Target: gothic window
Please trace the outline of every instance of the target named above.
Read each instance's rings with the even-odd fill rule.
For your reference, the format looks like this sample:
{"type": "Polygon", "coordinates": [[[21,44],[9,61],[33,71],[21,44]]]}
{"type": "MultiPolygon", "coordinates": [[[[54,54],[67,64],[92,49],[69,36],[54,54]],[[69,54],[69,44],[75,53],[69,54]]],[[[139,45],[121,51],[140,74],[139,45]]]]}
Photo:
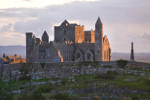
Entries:
{"type": "Polygon", "coordinates": [[[91,56],[88,52],[87,57],[88,58],[86,59],[91,60],[91,56]]]}
{"type": "Polygon", "coordinates": [[[80,57],[80,53],[78,53],[76,57],[78,60],[80,57]]]}
{"type": "Polygon", "coordinates": [[[82,53],[78,50],[77,51],[75,54],[75,61],[80,62],[78,61],[83,61],[83,57],[82,53]]]}
{"type": "Polygon", "coordinates": [[[109,58],[109,52],[107,48],[107,61],[109,58]]]}
{"type": "Polygon", "coordinates": [[[85,54],[85,61],[93,61],[93,54],[89,49],[85,54]]]}
{"type": "Polygon", "coordinates": [[[109,47],[109,61],[111,58],[111,49],[109,47]]]}
{"type": "Polygon", "coordinates": [[[104,59],[106,59],[106,51],[104,51],[104,59]]]}
{"type": "Polygon", "coordinates": [[[66,35],[66,30],[64,30],[64,35],[66,35]]]}
{"type": "Polygon", "coordinates": [[[46,56],[45,52],[42,52],[42,57],[44,60],[46,56]]]}

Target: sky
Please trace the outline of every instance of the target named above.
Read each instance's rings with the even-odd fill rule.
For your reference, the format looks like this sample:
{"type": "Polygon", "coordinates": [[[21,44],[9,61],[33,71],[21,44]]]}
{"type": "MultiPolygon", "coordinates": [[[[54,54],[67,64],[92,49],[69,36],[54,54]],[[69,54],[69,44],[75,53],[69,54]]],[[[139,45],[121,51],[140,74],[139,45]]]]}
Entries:
{"type": "Polygon", "coordinates": [[[54,38],[54,25],[58,25],[66,19],[70,22],[77,23],[85,26],[85,30],[89,30],[94,29],[95,24],[99,15],[103,23],[104,31],[104,35],[107,35],[111,44],[112,52],[130,52],[130,44],[133,40],[134,44],[135,52],[150,52],[150,10],[149,12],[150,6],[150,0],[0,0],[0,45],[25,45],[25,32],[34,32],[38,38],[43,34],[44,30],[48,32],[51,42],[54,38]]]}

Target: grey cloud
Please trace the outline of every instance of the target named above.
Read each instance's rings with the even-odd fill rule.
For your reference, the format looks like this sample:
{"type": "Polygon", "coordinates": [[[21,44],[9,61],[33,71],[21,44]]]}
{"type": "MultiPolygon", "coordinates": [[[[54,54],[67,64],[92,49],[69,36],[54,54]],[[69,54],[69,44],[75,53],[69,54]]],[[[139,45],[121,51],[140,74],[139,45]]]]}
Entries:
{"type": "Polygon", "coordinates": [[[80,19],[85,20],[93,19],[98,16],[102,16],[110,22],[128,23],[129,22],[135,23],[140,22],[140,23],[144,22],[145,24],[148,20],[149,22],[150,12],[146,9],[150,8],[148,4],[150,4],[150,2],[149,0],[145,0],[144,2],[141,0],[122,0],[124,1],[116,0],[102,0],[104,1],[88,2],[76,2],[70,3],[63,5],[50,6],[45,8],[23,8],[7,9],[5,13],[0,14],[2,16],[6,16],[6,17],[10,16],[11,17],[16,16],[20,17],[33,16],[43,16],[45,15],[49,16],[51,18],[52,17],[56,17],[56,19],[59,19],[61,17],[68,16],[68,18],[76,19],[80,19]],[[16,11],[22,11],[22,13],[15,13],[13,12],[18,12],[16,11]],[[53,15],[51,16],[48,15],[53,15]]]}
{"type": "Polygon", "coordinates": [[[8,32],[12,30],[10,29],[14,26],[11,24],[6,24],[8,25],[5,25],[1,28],[0,29],[1,34],[3,32],[8,32]]]}
{"type": "MultiPolygon", "coordinates": [[[[114,32],[110,35],[113,37],[110,37],[112,41],[111,42],[113,50],[118,50],[116,49],[124,50],[128,50],[124,48],[128,47],[128,43],[134,39],[134,35],[136,35],[136,33],[130,35],[130,38],[128,35],[131,33],[128,33],[127,26],[130,24],[140,24],[142,28],[143,27],[149,25],[150,25],[150,13],[148,9],[150,9],[150,0],[102,0],[104,1],[88,2],[74,2],[62,5],[49,6],[44,8],[17,8],[3,9],[4,12],[0,12],[0,17],[8,17],[13,18],[11,17],[20,18],[26,18],[35,17],[38,19],[29,20],[31,21],[25,22],[21,21],[16,23],[14,27],[17,32],[19,32],[24,33],[28,31],[32,31],[36,33],[41,35],[45,29],[46,30],[47,30],[51,37],[53,37],[53,32],[51,29],[54,24],[62,22],[65,19],[74,20],[78,20],[83,24],[86,26],[89,26],[89,23],[94,26],[95,23],[98,16],[100,16],[101,17],[104,24],[104,27],[107,27],[106,32],[114,32]],[[121,24],[121,26],[116,26],[116,24],[121,24]],[[125,41],[123,41],[119,42],[121,38],[125,41]],[[122,44],[126,44],[123,48],[122,44]]],[[[150,30],[148,29],[144,31],[146,32],[150,32],[150,30]]]]}
{"type": "Polygon", "coordinates": [[[141,36],[136,36],[134,37],[135,47],[135,51],[138,52],[150,52],[150,34],[149,33],[145,33],[141,36]]]}
{"type": "Polygon", "coordinates": [[[150,34],[146,33],[145,32],[142,36],[142,39],[148,41],[149,41],[150,44],[150,34]]]}
{"type": "MultiPolygon", "coordinates": [[[[49,26],[59,22],[65,19],[76,20],[85,21],[90,23],[94,23],[92,22],[95,21],[98,16],[101,16],[103,20],[106,24],[108,23],[115,24],[119,23],[120,24],[130,24],[130,23],[134,24],[148,23],[149,21],[150,14],[145,8],[145,13],[147,13],[143,15],[139,14],[142,13],[138,10],[137,10],[140,5],[140,0],[136,0],[129,1],[131,0],[121,1],[120,3],[120,0],[105,0],[101,2],[100,1],[94,2],[76,2],[63,5],[55,6],[50,6],[45,8],[39,9],[27,9],[23,8],[21,9],[22,13],[22,16],[27,17],[35,16],[38,17],[38,20],[35,20],[28,23],[23,23],[23,26],[25,25],[24,24],[29,25],[30,28],[34,26],[35,24],[35,26],[34,30],[37,27],[39,27],[45,23],[45,26],[49,24],[49,26]],[[139,2],[138,5],[134,2],[139,2]],[[32,26],[30,25],[32,22],[32,26]],[[50,23],[47,23],[48,22],[50,23]]],[[[21,23],[23,22],[19,22],[19,27],[21,27],[21,23]]],[[[21,14],[17,14],[18,17],[21,14]]],[[[149,3],[150,1],[145,2],[147,3],[147,2],[149,3]]]]}

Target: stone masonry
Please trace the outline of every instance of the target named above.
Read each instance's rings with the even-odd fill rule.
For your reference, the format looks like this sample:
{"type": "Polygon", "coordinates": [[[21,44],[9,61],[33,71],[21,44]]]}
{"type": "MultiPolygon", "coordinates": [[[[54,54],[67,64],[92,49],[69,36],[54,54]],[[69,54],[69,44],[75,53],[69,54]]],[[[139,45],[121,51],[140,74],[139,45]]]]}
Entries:
{"type": "Polygon", "coordinates": [[[26,56],[27,62],[31,62],[38,63],[42,62],[46,63],[53,62],[73,62],[92,61],[110,61],[111,59],[111,50],[109,42],[107,36],[103,36],[103,25],[99,17],[95,25],[95,30],[90,30],[84,31],[84,26],[79,25],[75,24],[71,24],[66,20],[59,26],[55,26],[54,29],[55,34],[54,41],[50,41],[49,43],[49,37],[46,31],[43,34],[41,39],[36,37],[32,32],[27,32],[26,35],[26,56]]]}

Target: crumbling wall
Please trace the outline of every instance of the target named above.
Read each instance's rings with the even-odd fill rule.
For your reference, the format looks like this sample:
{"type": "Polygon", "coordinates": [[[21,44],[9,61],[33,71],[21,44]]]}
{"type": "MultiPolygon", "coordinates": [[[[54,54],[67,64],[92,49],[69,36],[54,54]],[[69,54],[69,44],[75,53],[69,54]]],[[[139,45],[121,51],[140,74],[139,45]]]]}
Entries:
{"type": "Polygon", "coordinates": [[[27,74],[27,76],[31,76],[32,79],[50,78],[60,78],[69,77],[73,75],[89,74],[100,73],[101,71],[100,66],[105,66],[107,65],[116,66],[116,62],[84,62],[76,62],[72,63],[33,63],[15,64],[8,64],[0,65],[0,77],[4,80],[19,80],[23,73],[22,70],[28,71],[27,74]]]}

